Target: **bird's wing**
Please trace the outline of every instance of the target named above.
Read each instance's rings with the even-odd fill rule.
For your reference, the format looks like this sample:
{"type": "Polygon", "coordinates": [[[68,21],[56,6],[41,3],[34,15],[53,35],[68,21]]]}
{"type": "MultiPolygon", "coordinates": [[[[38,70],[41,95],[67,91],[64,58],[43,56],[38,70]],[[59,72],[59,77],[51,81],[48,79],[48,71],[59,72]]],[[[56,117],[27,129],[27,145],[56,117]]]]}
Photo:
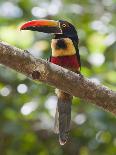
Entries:
{"type": "Polygon", "coordinates": [[[73,40],[73,43],[76,50],[76,53],[78,61],[80,68],[81,70],[81,63],[80,56],[79,52],[78,43],[77,41],[73,40]]]}

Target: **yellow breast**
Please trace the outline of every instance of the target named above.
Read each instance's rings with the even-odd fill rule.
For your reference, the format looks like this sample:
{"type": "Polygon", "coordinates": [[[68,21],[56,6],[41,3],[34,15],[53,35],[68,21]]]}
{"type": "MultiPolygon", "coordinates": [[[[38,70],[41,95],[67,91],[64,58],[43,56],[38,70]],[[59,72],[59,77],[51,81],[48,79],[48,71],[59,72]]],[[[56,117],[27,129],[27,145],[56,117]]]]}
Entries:
{"type": "Polygon", "coordinates": [[[54,57],[63,56],[67,56],[74,55],[76,52],[76,50],[71,39],[67,38],[63,38],[64,43],[65,41],[66,47],[67,48],[57,48],[57,44],[60,39],[52,39],[51,45],[52,51],[52,56],[54,57]]]}

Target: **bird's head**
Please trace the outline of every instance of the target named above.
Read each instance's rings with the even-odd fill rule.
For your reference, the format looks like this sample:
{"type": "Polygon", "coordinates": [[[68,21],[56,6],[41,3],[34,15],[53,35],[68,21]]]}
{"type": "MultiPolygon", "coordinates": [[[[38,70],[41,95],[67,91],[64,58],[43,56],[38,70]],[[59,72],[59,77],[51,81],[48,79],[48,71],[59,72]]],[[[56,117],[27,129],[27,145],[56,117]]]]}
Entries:
{"type": "Polygon", "coordinates": [[[66,21],[61,20],[57,21],[51,20],[34,20],[27,22],[21,26],[20,30],[29,30],[42,32],[47,33],[54,34],[55,36],[55,38],[63,38],[65,37],[73,39],[78,40],[78,37],[77,32],[74,26],[70,23],[66,21]]]}

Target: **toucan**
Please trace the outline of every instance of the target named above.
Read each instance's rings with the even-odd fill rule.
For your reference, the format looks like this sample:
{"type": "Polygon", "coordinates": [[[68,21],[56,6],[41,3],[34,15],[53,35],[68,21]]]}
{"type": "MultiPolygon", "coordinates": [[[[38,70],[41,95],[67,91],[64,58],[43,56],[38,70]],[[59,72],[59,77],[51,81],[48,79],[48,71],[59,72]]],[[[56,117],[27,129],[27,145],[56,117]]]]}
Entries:
{"type": "MultiPolygon", "coordinates": [[[[51,46],[52,52],[49,62],[50,60],[50,62],[68,69],[79,74],[80,74],[81,63],[80,58],[78,44],[79,44],[79,40],[77,32],[75,28],[72,24],[67,21],[61,20],[57,21],[51,20],[33,20],[25,23],[21,26],[20,30],[29,30],[42,32],[52,34],[54,35],[54,37],[51,42],[51,46]]],[[[58,98],[56,111],[55,118],[55,122],[54,129],[55,133],[59,134],[59,141],[61,145],[64,145],[67,141],[69,136],[70,124],[71,116],[71,112],[72,96],[61,90],[56,89],[56,93],[58,98]]]]}

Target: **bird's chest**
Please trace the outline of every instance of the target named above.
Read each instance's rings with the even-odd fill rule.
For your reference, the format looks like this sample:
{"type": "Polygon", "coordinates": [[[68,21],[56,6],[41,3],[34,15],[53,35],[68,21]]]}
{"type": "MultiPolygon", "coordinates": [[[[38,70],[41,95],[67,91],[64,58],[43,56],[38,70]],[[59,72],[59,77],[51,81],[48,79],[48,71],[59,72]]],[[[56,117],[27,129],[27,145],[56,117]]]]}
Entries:
{"type": "Polygon", "coordinates": [[[66,68],[70,68],[72,71],[72,68],[77,68],[75,69],[79,68],[79,65],[77,60],[76,51],[72,41],[70,39],[66,38],[64,39],[52,39],[51,47],[52,49],[52,56],[50,61],[55,64],[59,65],[66,68]]]}

